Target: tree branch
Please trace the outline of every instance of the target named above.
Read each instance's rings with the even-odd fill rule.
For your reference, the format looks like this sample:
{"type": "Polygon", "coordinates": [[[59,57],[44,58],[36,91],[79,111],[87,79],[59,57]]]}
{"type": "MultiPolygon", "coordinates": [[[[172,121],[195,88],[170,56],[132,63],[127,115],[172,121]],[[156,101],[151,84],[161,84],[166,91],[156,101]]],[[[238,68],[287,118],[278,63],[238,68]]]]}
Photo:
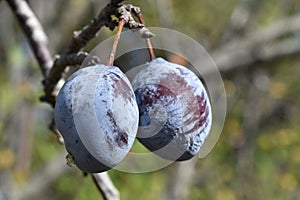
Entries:
{"type": "Polygon", "coordinates": [[[61,153],[59,153],[55,158],[49,161],[44,165],[40,171],[36,172],[28,181],[25,187],[19,189],[15,189],[15,199],[20,200],[20,199],[24,200],[31,199],[37,196],[47,189],[50,183],[51,184],[52,183],[65,173],[69,171],[70,171],[71,168],[67,167],[65,163],[65,152],[61,153]]]}
{"type": "MultiPolygon", "coordinates": [[[[84,47],[85,47],[90,40],[93,39],[103,26],[106,26],[113,30],[117,24],[116,22],[112,20],[111,16],[117,14],[117,10],[120,4],[123,0],[111,0],[111,2],[104,7],[100,12],[97,17],[96,17],[87,25],[81,30],[74,33],[73,37],[69,44],[67,48],[61,55],[64,55],[77,53],[84,47]]],[[[41,100],[48,102],[54,107],[55,101],[55,97],[52,93],[56,85],[61,78],[64,71],[67,65],[58,65],[55,59],[54,64],[47,77],[43,81],[45,95],[41,100]]]]}
{"type": "Polygon", "coordinates": [[[7,0],[7,2],[11,9],[15,15],[23,31],[28,39],[29,42],[35,56],[39,64],[39,65],[44,77],[45,77],[49,74],[48,73],[52,66],[53,62],[51,54],[48,47],[47,37],[43,30],[43,29],[41,25],[32,10],[29,6],[25,0],[7,0]]]}
{"type": "Polygon", "coordinates": [[[198,158],[194,158],[185,162],[181,162],[177,164],[175,171],[171,172],[170,177],[167,184],[167,188],[161,199],[166,200],[172,199],[173,200],[177,200],[188,199],[189,192],[191,188],[194,183],[194,179],[196,172],[196,165],[198,158]]]}
{"type": "MultiPolygon", "coordinates": [[[[44,77],[44,83],[46,96],[43,98],[54,107],[55,97],[52,93],[58,81],[60,80],[65,69],[69,65],[76,65],[81,63],[86,58],[87,54],[79,52],[89,41],[95,37],[97,33],[103,26],[107,26],[112,29],[116,27],[116,23],[111,19],[111,15],[117,15],[117,9],[121,0],[113,0],[86,26],[82,30],[75,33],[70,43],[64,52],[53,61],[48,47],[47,38],[39,22],[25,0],[6,0],[16,16],[30,44],[44,77]]],[[[248,34],[244,38],[236,40],[225,45],[212,52],[212,57],[221,71],[230,70],[237,67],[249,65],[259,61],[267,61],[278,57],[290,55],[300,52],[300,47],[299,43],[300,39],[295,36],[283,41],[282,36],[293,35],[300,32],[300,15],[298,15],[281,21],[261,30],[248,34]]],[[[105,199],[118,199],[119,195],[106,173],[92,175],[95,183],[105,199]]],[[[25,190],[27,194],[31,194],[39,186],[46,186],[39,184],[45,180],[35,176],[27,185],[34,186],[25,190]]],[[[47,173],[47,168],[45,168],[45,174],[53,179],[54,175],[47,173]]],[[[51,167],[56,167],[50,164],[48,170],[51,167]]]]}
{"type": "MultiPolygon", "coordinates": [[[[85,60],[85,59],[89,57],[89,54],[86,52],[77,52],[79,53],[74,53],[66,55],[60,55],[56,57],[55,62],[55,66],[59,67],[66,66],[74,66],[81,65],[85,60]]],[[[88,64],[93,65],[98,64],[100,63],[100,59],[98,57],[94,56],[92,56],[91,59],[88,64]]]]}
{"type": "Polygon", "coordinates": [[[98,173],[92,174],[92,176],[93,180],[96,185],[98,189],[101,193],[104,199],[105,200],[118,200],[120,199],[118,190],[116,189],[111,180],[107,172],[102,172],[104,173],[98,173]]]}
{"type": "MultiPolygon", "coordinates": [[[[119,5],[122,0],[113,0],[103,9],[101,11],[99,15],[91,21],[91,23],[75,34],[68,47],[62,55],[56,57],[55,62],[54,63],[50,53],[47,41],[47,37],[34,13],[25,0],[7,0],[8,3],[16,17],[25,34],[28,39],[44,77],[44,81],[43,82],[46,95],[42,99],[48,102],[54,107],[55,101],[55,97],[52,93],[57,83],[60,79],[66,67],[70,65],[80,65],[89,54],[85,53],[79,52],[91,39],[95,37],[97,33],[103,26],[107,26],[112,29],[116,26],[115,25],[111,18],[111,15],[115,14],[119,5]]],[[[64,163],[61,156],[55,162],[51,162],[44,168],[43,173],[46,176],[35,176],[30,181],[27,188],[17,195],[20,199],[24,194],[28,197],[33,195],[45,187],[56,178],[65,171],[56,163],[64,163]]],[[[101,174],[94,174],[93,178],[99,190],[105,199],[119,199],[119,195],[118,192],[114,186],[106,172],[101,174]]],[[[98,60],[92,57],[92,61],[98,62],[98,60]]]]}
{"type": "Polygon", "coordinates": [[[231,14],[231,16],[222,38],[222,43],[225,43],[232,40],[237,37],[239,37],[244,34],[244,30],[245,32],[248,27],[249,29],[249,23],[253,18],[253,12],[254,8],[251,5],[248,0],[239,0],[236,5],[231,14]]]}
{"type": "Polygon", "coordinates": [[[107,4],[101,11],[97,17],[96,17],[87,25],[81,30],[76,32],[74,32],[73,38],[68,46],[68,47],[65,52],[67,54],[72,53],[76,53],[86,46],[89,41],[94,38],[99,31],[103,26],[106,26],[113,30],[117,24],[112,21],[111,16],[117,14],[117,8],[119,7],[119,3],[120,3],[124,0],[112,0],[111,3],[107,4]]]}
{"type": "MultiPolygon", "coordinates": [[[[12,198],[19,200],[24,200],[31,199],[40,195],[43,191],[47,190],[48,186],[55,181],[61,176],[65,173],[71,171],[71,168],[66,166],[65,162],[65,152],[63,152],[58,154],[55,158],[47,162],[42,169],[32,176],[29,180],[24,188],[15,188],[14,193],[12,198]]],[[[113,184],[109,176],[106,172],[100,173],[92,174],[92,178],[103,197],[104,200],[119,200],[119,193],[113,184]]],[[[6,194],[10,197],[10,194],[6,194]]]]}
{"type": "MultiPolygon", "coordinates": [[[[240,39],[237,39],[222,46],[211,52],[211,56],[218,67],[220,71],[228,71],[234,69],[238,67],[247,66],[259,61],[264,62],[268,61],[272,59],[279,58],[285,56],[294,55],[300,53],[300,37],[296,35],[300,33],[300,15],[295,15],[297,16],[290,17],[274,23],[267,27],[257,31],[249,33],[244,37],[240,39]],[[284,38],[286,36],[289,38],[284,38]]],[[[213,71],[208,71],[205,73],[210,73],[213,71]]]]}

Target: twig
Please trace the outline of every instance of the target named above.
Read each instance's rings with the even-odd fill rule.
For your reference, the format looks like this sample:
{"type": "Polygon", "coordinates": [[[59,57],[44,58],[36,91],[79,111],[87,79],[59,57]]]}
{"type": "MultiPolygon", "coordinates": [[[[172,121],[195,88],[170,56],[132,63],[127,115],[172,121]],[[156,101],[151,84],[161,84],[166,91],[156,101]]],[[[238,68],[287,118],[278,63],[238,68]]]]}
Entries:
{"type": "Polygon", "coordinates": [[[194,158],[188,161],[178,163],[175,169],[175,171],[171,171],[170,177],[168,180],[167,187],[161,199],[166,200],[172,199],[173,200],[177,200],[188,199],[188,197],[190,189],[194,183],[195,176],[196,172],[196,168],[197,158],[194,158]]]}
{"type": "MultiPolygon", "coordinates": [[[[266,62],[276,58],[280,58],[285,56],[294,55],[300,53],[300,45],[298,45],[300,42],[296,35],[300,33],[300,14],[287,18],[276,22],[267,27],[254,32],[251,32],[243,37],[230,42],[218,48],[210,53],[212,58],[218,67],[221,72],[229,71],[234,69],[240,67],[248,66],[257,62],[266,62]],[[289,39],[281,39],[285,36],[289,36],[289,39]]],[[[213,68],[207,67],[206,75],[213,72],[213,68]]]]}
{"type": "Polygon", "coordinates": [[[86,46],[89,41],[94,38],[99,31],[103,26],[107,26],[112,30],[116,27],[116,23],[117,22],[113,23],[111,17],[113,15],[117,15],[117,8],[119,7],[119,3],[120,3],[124,0],[111,0],[111,3],[107,4],[107,6],[101,10],[101,11],[98,16],[93,19],[90,23],[81,30],[77,32],[74,32],[74,36],[65,52],[67,54],[72,53],[76,53],[86,46]]]}
{"type": "Polygon", "coordinates": [[[264,106],[266,98],[261,91],[258,90],[255,86],[250,84],[251,86],[248,85],[246,103],[242,126],[243,126],[243,130],[242,130],[244,137],[237,145],[237,153],[236,164],[235,168],[237,175],[236,179],[239,181],[241,188],[250,188],[238,194],[238,196],[242,195],[251,199],[254,193],[259,189],[259,185],[252,185],[251,183],[255,182],[254,168],[255,158],[255,154],[256,148],[255,139],[259,133],[261,127],[261,123],[263,118],[264,106]],[[248,181],[242,181],[246,179],[248,181]],[[255,101],[252,100],[255,99],[255,101]]]}
{"type": "Polygon", "coordinates": [[[61,134],[58,130],[55,123],[54,117],[53,117],[50,124],[49,125],[49,129],[56,135],[58,143],[63,144],[64,144],[64,140],[61,134]]]}
{"type": "MultiPolygon", "coordinates": [[[[139,31],[142,38],[145,38],[147,45],[150,58],[150,60],[154,60],[155,59],[155,55],[153,49],[150,39],[150,38],[154,36],[153,32],[152,34],[148,29],[142,29],[139,31]]],[[[142,15],[141,10],[140,8],[129,4],[128,6],[127,4],[127,10],[130,10],[134,15],[138,17],[140,23],[145,27],[145,22],[142,15]]]]}
{"type": "MultiPolygon", "coordinates": [[[[84,46],[86,46],[89,41],[95,37],[98,32],[103,26],[107,26],[111,29],[115,29],[116,22],[112,21],[111,16],[117,14],[117,10],[120,5],[119,4],[123,0],[112,0],[109,4],[100,11],[99,15],[92,20],[89,24],[79,31],[74,33],[73,38],[67,48],[62,55],[66,55],[76,53],[80,51],[84,46]]],[[[53,107],[55,103],[55,98],[52,93],[56,85],[61,78],[64,71],[67,65],[57,65],[55,61],[53,66],[49,73],[49,76],[45,79],[43,81],[44,88],[45,92],[45,96],[43,97],[43,101],[49,102],[53,107]]]]}
{"type": "Polygon", "coordinates": [[[44,77],[47,77],[48,73],[52,66],[53,62],[51,54],[48,47],[47,37],[43,30],[42,26],[41,25],[32,10],[29,6],[25,0],[7,0],[7,1],[13,12],[17,18],[19,23],[23,30],[30,44],[44,77]]]}
{"type": "MultiPolygon", "coordinates": [[[[44,78],[43,84],[46,95],[41,99],[48,102],[54,107],[55,101],[55,97],[52,93],[57,83],[60,79],[65,69],[69,65],[80,65],[88,55],[82,52],[78,53],[97,33],[105,24],[112,29],[114,28],[114,23],[111,18],[111,15],[115,14],[121,0],[112,0],[89,25],[83,28],[83,30],[75,34],[66,51],[61,55],[56,57],[55,62],[53,62],[47,43],[47,37],[42,28],[38,20],[35,16],[25,0],[7,0],[7,1],[13,12],[16,16],[21,26],[29,41],[36,58],[39,62],[40,68],[43,74],[44,78]]],[[[59,170],[57,163],[63,163],[61,156],[53,165],[51,164],[45,167],[42,174],[47,175],[46,178],[39,175],[33,178],[28,185],[28,186],[22,193],[23,196],[32,196],[35,192],[40,191],[38,188],[47,186],[47,184],[53,180],[64,171],[59,170]]],[[[111,195],[114,194],[119,194],[110,180],[108,175],[104,176],[95,176],[97,186],[105,199],[112,199],[107,197],[114,196],[116,197],[114,199],[118,199],[118,195],[111,195]],[[106,194],[107,191],[110,194],[106,194]]],[[[92,58],[91,61],[97,62],[97,59],[92,58]]],[[[21,193],[17,194],[21,197],[21,193]]]]}
{"type": "MultiPolygon", "coordinates": [[[[150,59],[150,60],[154,60],[155,59],[155,55],[153,49],[150,39],[151,38],[147,38],[145,39],[146,41],[149,53],[150,59]]],[[[136,12],[136,15],[141,23],[144,25],[145,25],[144,19],[143,18],[141,12],[136,12]]]]}
{"type": "Polygon", "coordinates": [[[16,187],[15,191],[16,199],[20,200],[20,199],[24,200],[31,199],[47,189],[48,189],[49,184],[53,183],[56,180],[65,173],[69,171],[70,171],[71,168],[67,167],[65,163],[65,152],[62,152],[57,155],[54,159],[52,159],[45,164],[40,171],[36,172],[28,181],[25,187],[18,190],[16,187]]]}
{"type": "Polygon", "coordinates": [[[123,5],[118,8],[118,17],[119,19],[118,28],[113,44],[109,59],[107,65],[112,66],[113,64],[116,51],[118,42],[120,38],[121,33],[124,26],[125,25],[127,25],[131,30],[136,31],[140,34],[141,37],[146,39],[148,44],[148,48],[150,53],[151,61],[154,56],[153,49],[149,38],[154,36],[145,26],[144,20],[143,19],[141,15],[140,8],[133,6],[130,4],[128,5],[123,5]],[[131,13],[132,12],[139,17],[141,23],[137,23],[134,19],[131,13]]]}
{"type": "MultiPolygon", "coordinates": [[[[133,30],[137,30],[144,38],[149,38],[155,36],[146,28],[145,28],[143,24],[140,24],[134,21],[133,17],[127,13],[123,13],[126,9],[126,5],[124,6],[118,5],[123,0],[112,0],[108,5],[101,10],[98,16],[93,19],[90,23],[81,30],[77,32],[75,32],[73,38],[68,46],[68,48],[64,51],[62,55],[66,55],[76,53],[82,49],[89,41],[95,37],[98,32],[103,26],[106,26],[113,30],[117,24],[117,22],[112,20],[111,16],[114,15],[124,19],[128,27],[133,30]]],[[[44,79],[43,82],[45,93],[45,95],[42,100],[47,102],[54,106],[55,102],[55,98],[52,93],[56,85],[61,78],[64,71],[67,66],[65,65],[61,65],[57,66],[55,60],[52,68],[49,73],[49,76],[44,79]]]]}
{"type": "Polygon", "coordinates": [[[254,18],[253,16],[254,6],[250,6],[252,5],[246,0],[239,0],[235,8],[233,10],[228,24],[222,37],[222,39],[221,43],[224,43],[232,40],[235,38],[245,34],[244,33],[248,27],[249,29],[249,22],[254,18]]]}
{"type": "Polygon", "coordinates": [[[104,173],[98,173],[92,174],[92,177],[94,182],[98,188],[102,195],[104,199],[105,200],[118,200],[120,199],[118,190],[116,189],[111,180],[107,172],[102,172],[104,173]]]}
{"type": "MultiPolygon", "coordinates": [[[[74,66],[81,65],[89,56],[90,55],[86,52],[77,52],[79,53],[74,53],[66,55],[60,55],[56,57],[55,61],[55,65],[56,67],[69,66],[74,66]]],[[[91,56],[91,58],[92,59],[88,60],[88,64],[92,65],[94,64],[98,64],[100,63],[100,59],[99,58],[95,56],[91,56]]]]}
{"type": "Polygon", "coordinates": [[[129,4],[121,6],[118,10],[119,12],[119,18],[123,18],[126,22],[125,27],[127,27],[133,31],[138,33],[143,39],[147,39],[151,38],[155,36],[146,26],[145,28],[145,23],[143,19],[141,21],[139,18],[139,22],[141,23],[136,22],[131,13],[132,13],[137,16],[138,13],[141,14],[141,11],[139,7],[134,6],[130,4],[129,4]]]}
{"type": "MultiPolygon", "coordinates": [[[[65,70],[67,66],[77,66],[82,64],[85,60],[85,59],[89,57],[89,54],[85,52],[77,52],[79,53],[75,53],[67,54],[57,55],[54,62],[54,67],[55,67],[57,71],[60,70],[62,74],[54,79],[54,77],[52,77],[52,81],[50,81],[50,78],[48,79],[43,80],[42,84],[46,87],[44,89],[46,94],[39,99],[42,100],[40,101],[50,103],[54,108],[55,102],[55,94],[53,94],[56,85],[61,78],[63,73],[65,70]],[[55,83],[55,84],[52,83],[56,82],[55,83]]],[[[95,56],[91,56],[91,57],[85,65],[91,65],[100,63],[100,59],[95,56]]],[[[51,75],[48,76],[51,77],[51,75]]]]}
{"type": "Polygon", "coordinates": [[[125,20],[124,19],[120,19],[117,32],[115,36],[112,48],[110,54],[109,59],[107,63],[108,66],[113,66],[115,56],[118,43],[118,41],[119,41],[122,30],[125,23],[125,20]]]}

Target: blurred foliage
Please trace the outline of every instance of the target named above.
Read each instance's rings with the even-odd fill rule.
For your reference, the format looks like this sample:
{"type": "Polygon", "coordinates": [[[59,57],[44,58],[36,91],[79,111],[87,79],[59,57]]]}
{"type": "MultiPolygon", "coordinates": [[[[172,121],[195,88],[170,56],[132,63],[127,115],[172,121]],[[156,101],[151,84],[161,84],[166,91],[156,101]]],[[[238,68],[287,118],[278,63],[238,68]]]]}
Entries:
{"type": "MultiPolygon", "coordinates": [[[[224,200],[253,199],[274,199],[283,200],[300,198],[300,127],[299,123],[300,115],[300,58],[296,56],[259,64],[222,73],[227,94],[228,112],[223,132],[216,146],[210,154],[196,163],[196,171],[189,193],[188,199],[195,200],[201,199],[224,200]]],[[[51,118],[51,108],[47,105],[42,104],[37,100],[42,93],[41,74],[38,70],[37,63],[33,58],[25,39],[8,8],[5,1],[0,1],[0,161],[0,194],[2,185],[7,180],[3,173],[12,173],[15,185],[25,185],[30,176],[38,172],[44,164],[63,150],[63,146],[58,144],[55,136],[47,129],[51,118]]],[[[233,0],[191,0],[187,1],[175,0],[171,1],[172,19],[161,19],[162,14],[157,1],[128,0],[127,2],[141,7],[148,26],[160,26],[172,28],[187,34],[209,49],[216,48],[220,43],[227,29],[233,10],[243,1],[233,0]]],[[[53,53],[59,52],[68,42],[74,30],[78,29],[88,22],[108,1],[65,0],[63,4],[59,1],[47,1],[29,0],[49,35],[50,46],[53,53]],[[50,7],[57,10],[57,14],[52,10],[47,8],[50,7]]],[[[111,170],[110,174],[123,199],[141,199],[145,200],[160,199],[166,194],[176,163],[166,168],[155,172],[143,174],[132,174],[111,170]]],[[[62,176],[44,191],[36,199],[68,199],[81,200],[102,198],[90,177],[85,177],[78,171],[71,171],[62,176]]],[[[285,17],[300,13],[300,0],[248,0],[248,8],[252,14],[246,32],[264,27],[285,17]]],[[[86,49],[90,49],[97,43],[113,33],[104,28],[86,49]]],[[[142,152],[146,150],[137,142],[132,150],[142,152]]]]}

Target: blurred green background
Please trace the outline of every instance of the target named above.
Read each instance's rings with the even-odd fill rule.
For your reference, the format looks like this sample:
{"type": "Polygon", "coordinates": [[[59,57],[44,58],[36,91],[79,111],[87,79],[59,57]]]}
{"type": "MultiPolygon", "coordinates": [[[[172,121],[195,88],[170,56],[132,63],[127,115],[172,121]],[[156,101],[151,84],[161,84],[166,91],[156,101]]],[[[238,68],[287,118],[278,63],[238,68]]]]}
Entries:
{"type": "MultiPolygon", "coordinates": [[[[232,64],[222,68],[222,61],[218,62],[227,94],[227,116],[223,131],[217,144],[209,155],[203,159],[196,159],[179,164],[175,163],[159,171],[142,174],[131,174],[114,170],[108,171],[114,183],[120,192],[121,199],[141,199],[145,200],[160,199],[178,199],[245,200],[298,199],[300,195],[300,84],[300,17],[300,0],[191,0],[187,1],[177,0],[150,0],[140,1],[134,0],[125,2],[140,6],[147,25],[174,29],[192,37],[207,49],[213,56],[221,54],[228,58],[227,53],[239,52],[240,48],[246,46],[245,55],[251,55],[248,60],[238,56],[232,64]],[[264,37],[277,32],[287,32],[264,42],[264,37]],[[252,47],[251,35],[262,40],[252,47]],[[259,37],[260,30],[266,30],[270,34],[259,37]],[[281,22],[280,30],[271,28],[281,22]],[[294,24],[284,23],[295,17],[294,24]],[[231,49],[227,47],[234,43],[238,44],[231,49]]],[[[58,143],[55,135],[47,129],[52,113],[51,107],[38,101],[39,97],[44,93],[41,85],[42,75],[28,45],[27,41],[5,1],[0,1],[0,199],[18,199],[21,195],[22,199],[64,199],[85,200],[102,198],[90,176],[84,176],[78,169],[66,167],[64,147],[58,143]]],[[[49,44],[53,55],[59,53],[69,42],[73,31],[81,28],[91,20],[108,1],[96,0],[54,0],[50,1],[28,0],[30,5],[43,25],[49,37],[49,44]]],[[[93,46],[114,33],[103,27],[97,38],[85,49],[90,50],[93,46]]]]}

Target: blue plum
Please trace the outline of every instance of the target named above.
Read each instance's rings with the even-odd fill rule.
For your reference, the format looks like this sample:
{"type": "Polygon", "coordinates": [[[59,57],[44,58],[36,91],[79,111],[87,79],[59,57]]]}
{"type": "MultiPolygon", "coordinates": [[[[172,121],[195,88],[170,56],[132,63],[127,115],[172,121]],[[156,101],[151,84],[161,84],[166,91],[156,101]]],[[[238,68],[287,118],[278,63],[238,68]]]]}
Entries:
{"type": "Polygon", "coordinates": [[[139,115],[134,93],[129,81],[123,72],[117,67],[101,65],[96,65],[80,69],[68,78],[58,94],[54,114],[56,125],[63,137],[66,149],[73,159],[75,164],[83,171],[90,173],[102,172],[111,169],[122,161],[129,151],[134,141],[137,132],[139,115]]]}
{"type": "Polygon", "coordinates": [[[169,62],[161,58],[157,58],[152,61],[140,66],[140,70],[133,78],[131,82],[134,89],[139,110],[139,125],[137,137],[140,142],[151,151],[165,159],[170,160],[182,161],[190,159],[198,153],[210,131],[212,122],[212,115],[210,101],[205,88],[199,78],[190,70],[180,65],[169,62]]]}

